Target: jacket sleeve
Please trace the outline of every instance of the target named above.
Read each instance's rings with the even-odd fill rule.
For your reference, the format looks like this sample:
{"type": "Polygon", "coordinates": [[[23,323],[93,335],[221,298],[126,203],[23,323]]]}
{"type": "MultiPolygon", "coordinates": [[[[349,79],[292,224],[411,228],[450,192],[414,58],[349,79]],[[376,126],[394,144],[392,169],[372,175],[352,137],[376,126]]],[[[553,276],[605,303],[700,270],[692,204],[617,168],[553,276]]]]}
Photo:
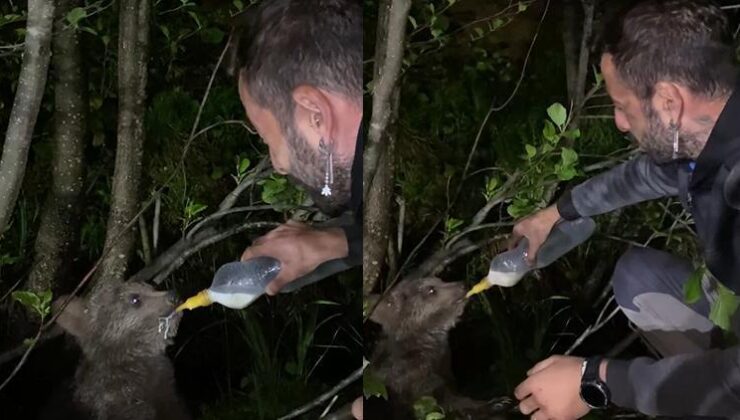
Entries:
{"type": "Polygon", "coordinates": [[[353,217],[353,223],[341,226],[345,233],[347,240],[349,252],[348,251],[347,262],[352,266],[362,265],[363,239],[363,227],[361,221],[357,217],[353,217]]]}
{"type": "Polygon", "coordinates": [[[612,394],[612,401],[619,406],[636,410],[648,415],[677,416],[707,416],[734,419],[740,419],[740,347],[735,346],[724,350],[711,350],[706,352],[686,354],[665,358],[657,361],[649,358],[638,358],[630,361],[610,360],[607,366],[606,382],[612,394]]]}
{"type": "Polygon", "coordinates": [[[678,163],[672,163],[661,165],[655,163],[647,156],[642,154],[637,157],[619,165],[604,173],[583,182],[564,194],[557,202],[557,207],[561,216],[568,221],[584,216],[592,216],[605,213],[644,201],[669,196],[678,195],[678,163]]]}

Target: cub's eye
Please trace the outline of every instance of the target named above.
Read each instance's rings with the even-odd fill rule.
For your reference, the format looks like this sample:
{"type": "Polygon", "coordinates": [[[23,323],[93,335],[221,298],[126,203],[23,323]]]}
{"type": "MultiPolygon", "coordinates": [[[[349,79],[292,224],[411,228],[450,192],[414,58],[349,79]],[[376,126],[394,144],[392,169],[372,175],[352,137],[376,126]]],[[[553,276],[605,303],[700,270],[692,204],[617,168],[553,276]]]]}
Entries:
{"type": "Polygon", "coordinates": [[[137,294],[131,294],[129,298],[129,303],[134,306],[136,307],[140,306],[141,302],[141,299],[139,295],[137,294]]]}
{"type": "Polygon", "coordinates": [[[435,288],[433,287],[429,287],[427,291],[428,294],[431,295],[435,294],[436,292],[435,288]]]}

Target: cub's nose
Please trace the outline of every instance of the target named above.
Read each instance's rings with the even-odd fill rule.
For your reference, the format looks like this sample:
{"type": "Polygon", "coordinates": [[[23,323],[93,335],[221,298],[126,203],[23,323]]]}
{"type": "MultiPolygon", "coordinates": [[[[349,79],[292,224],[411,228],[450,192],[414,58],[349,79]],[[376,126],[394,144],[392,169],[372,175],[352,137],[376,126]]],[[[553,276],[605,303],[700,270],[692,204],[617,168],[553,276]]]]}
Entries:
{"type": "Polygon", "coordinates": [[[168,301],[172,303],[173,304],[177,303],[177,295],[175,291],[168,291],[166,296],[167,296],[168,301]]]}

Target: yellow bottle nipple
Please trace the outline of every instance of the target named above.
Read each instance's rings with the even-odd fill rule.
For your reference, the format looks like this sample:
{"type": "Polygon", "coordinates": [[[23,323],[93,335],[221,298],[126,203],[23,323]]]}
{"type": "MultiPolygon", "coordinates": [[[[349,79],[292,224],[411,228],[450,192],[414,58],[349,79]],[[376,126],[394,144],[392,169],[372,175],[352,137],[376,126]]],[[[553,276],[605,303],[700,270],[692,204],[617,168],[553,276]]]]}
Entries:
{"type": "Polygon", "coordinates": [[[203,290],[195,295],[189,298],[182,304],[176,308],[175,312],[180,312],[187,309],[191,310],[200,307],[211,305],[213,302],[207,290],[203,290]]]}
{"type": "Polygon", "coordinates": [[[466,298],[469,298],[474,295],[482,292],[490,288],[493,285],[488,281],[488,277],[486,276],[475,285],[471,289],[466,295],[466,298]]]}

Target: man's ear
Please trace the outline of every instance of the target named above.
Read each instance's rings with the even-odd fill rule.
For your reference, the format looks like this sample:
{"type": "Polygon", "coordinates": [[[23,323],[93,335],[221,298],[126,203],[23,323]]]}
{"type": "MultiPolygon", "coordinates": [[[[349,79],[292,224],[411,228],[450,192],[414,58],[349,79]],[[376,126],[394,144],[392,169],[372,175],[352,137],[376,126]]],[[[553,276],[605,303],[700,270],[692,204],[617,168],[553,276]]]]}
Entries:
{"type": "Polygon", "coordinates": [[[67,299],[69,295],[62,295],[52,303],[52,310],[54,315],[62,311],[56,321],[57,324],[68,333],[78,338],[84,338],[89,334],[90,328],[89,319],[85,310],[85,303],[81,298],[73,297],[65,308],[61,307],[67,299]]]}
{"type": "Polygon", "coordinates": [[[308,130],[317,138],[330,139],[333,125],[333,114],[331,104],[329,100],[322,91],[315,87],[307,85],[302,85],[295,88],[292,95],[296,105],[295,110],[295,116],[298,126],[308,130]]]}
{"type": "Polygon", "coordinates": [[[680,121],[683,114],[685,103],[684,92],[677,84],[669,82],[661,81],[655,84],[654,93],[652,100],[653,107],[658,113],[662,121],[667,125],[672,122],[677,125],[680,125],[680,121]]]}

